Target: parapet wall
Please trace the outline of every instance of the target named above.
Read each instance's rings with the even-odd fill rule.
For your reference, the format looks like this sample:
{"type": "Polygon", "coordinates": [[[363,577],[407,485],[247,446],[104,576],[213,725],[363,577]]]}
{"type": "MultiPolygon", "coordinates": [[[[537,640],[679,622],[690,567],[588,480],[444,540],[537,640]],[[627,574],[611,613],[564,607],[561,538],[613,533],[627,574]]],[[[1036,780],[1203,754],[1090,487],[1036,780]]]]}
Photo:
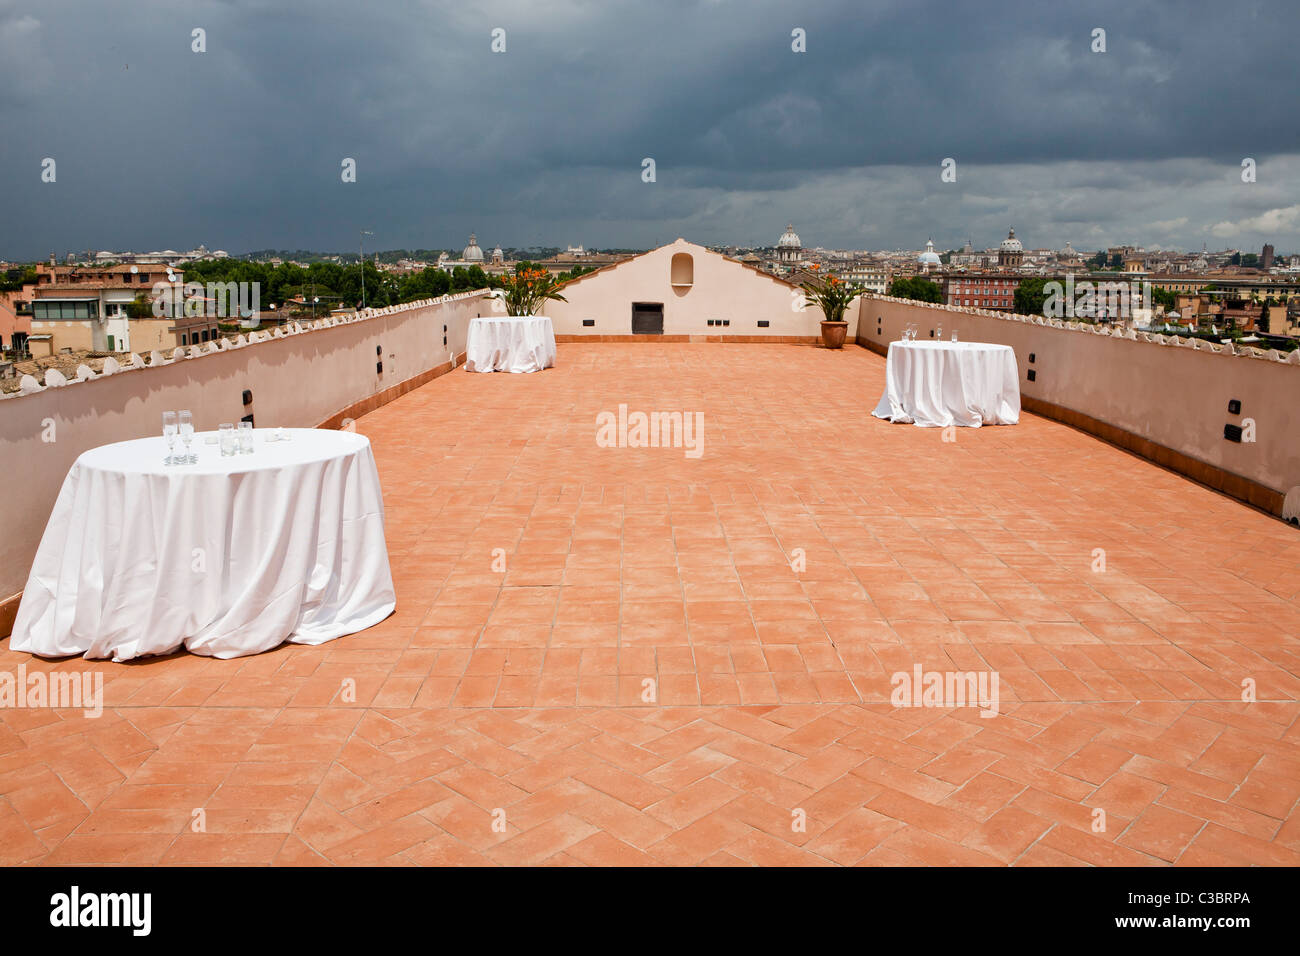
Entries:
{"type": "Polygon", "coordinates": [[[45,525],[67,471],[80,453],[100,445],[159,433],[164,410],[191,409],[197,430],[209,430],[252,414],[258,427],[314,427],[361,414],[457,365],[463,357],[469,320],[488,311],[482,290],[381,309],[365,310],[355,316],[293,326],[224,347],[211,343],[151,354],[149,363],[130,355],[117,371],[62,383],[56,374],[47,388],[28,381],[28,390],[0,400],[0,461],[5,462],[9,504],[0,543],[0,635],[8,634],[17,602],[4,600],[23,588],[45,525]],[[251,392],[251,403],[244,405],[244,391],[251,392]]]}
{"type": "Polygon", "coordinates": [[[937,305],[874,295],[860,299],[857,342],[883,355],[910,322],[918,326],[918,338],[927,339],[941,323],[945,339],[955,327],[961,339],[1009,344],[1016,352],[1024,408],[1081,428],[1201,482],[1280,516],[1286,495],[1300,485],[1300,350],[1291,353],[1211,344],[1195,340],[974,309],[937,305]],[[1225,425],[1239,426],[1248,440],[1237,442],[1225,438],[1225,425]],[[1230,401],[1241,402],[1238,413],[1229,412],[1230,401]]]}

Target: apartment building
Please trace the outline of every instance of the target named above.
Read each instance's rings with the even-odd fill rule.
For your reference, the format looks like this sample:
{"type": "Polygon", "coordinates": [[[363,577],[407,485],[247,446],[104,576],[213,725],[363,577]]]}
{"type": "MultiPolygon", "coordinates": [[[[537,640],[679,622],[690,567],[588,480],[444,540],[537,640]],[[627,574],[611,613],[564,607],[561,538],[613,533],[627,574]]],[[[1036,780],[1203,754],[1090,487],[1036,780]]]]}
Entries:
{"type": "Polygon", "coordinates": [[[142,352],[176,345],[174,315],[157,317],[150,311],[144,317],[130,318],[130,307],[134,302],[153,304],[152,289],[156,282],[183,283],[183,274],[163,266],[134,265],[93,266],[59,265],[52,260],[37,266],[37,281],[32,290],[31,309],[31,336],[49,335],[52,353],[66,349],[100,352],[142,352]]]}

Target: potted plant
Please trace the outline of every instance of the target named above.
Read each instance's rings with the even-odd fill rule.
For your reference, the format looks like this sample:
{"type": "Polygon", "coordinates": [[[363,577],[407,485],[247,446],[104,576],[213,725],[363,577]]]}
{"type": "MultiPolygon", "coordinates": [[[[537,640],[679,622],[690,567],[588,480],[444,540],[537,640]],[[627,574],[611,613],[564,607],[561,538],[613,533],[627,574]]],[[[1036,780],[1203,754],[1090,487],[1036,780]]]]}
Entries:
{"type": "MultiPolygon", "coordinates": [[[[805,305],[817,305],[822,310],[824,318],[821,324],[821,333],[824,346],[831,349],[842,349],[846,337],[848,324],[844,317],[848,307],[855,299],[865,293],[866,289],[843,280],[828,271],[801,285],[805,295],[805,305]]],[[[819,272],[820,267],[815,264],[810,267],[813,272],[819,272]]]]}
{"type": "Polygon", "coordinates": [[[494,294],[504,302],[508,315],[514,317],[534,316],[543,302],[550,300],[567,301],[559,291],[564,283],[558,280],[545,269],[533,267],[529,264],[521,263],[514,274],[506,273],[497,279],[500,285],[494,294]]]}

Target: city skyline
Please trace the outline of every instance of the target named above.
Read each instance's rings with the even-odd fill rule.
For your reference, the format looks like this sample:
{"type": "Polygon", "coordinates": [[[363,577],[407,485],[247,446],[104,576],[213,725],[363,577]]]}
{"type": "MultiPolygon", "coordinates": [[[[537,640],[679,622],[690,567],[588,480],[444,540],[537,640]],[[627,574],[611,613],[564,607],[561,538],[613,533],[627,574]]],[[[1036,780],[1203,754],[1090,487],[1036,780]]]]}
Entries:
{"type": "MultiPolygon", "coordinates": [[[[264,260],[273,256],[281,258],[298,254],[355,260],[357,253],[335,248],[278,248],[269,246],[243,250],[209,249],[205,243],[186,243],[175,249],[164,249],[157,244],[143,246],[137,249],[62,249],[29,259],[0,255],[0,262],[45,262],[52,254],[60,264],[70,257],[79,261],[98,255],[102,261],[117,261],[105,258],[106,253],[131,257],[151,257],[151,261],[166,252],[174,253],[171,263],[212,256],[264,260]]],[[[1260,254],[1255,249],[1230,245],[1213,246],[1205,242],[1202,249],[1191,249],[1129,240],[1092,248],[1070,243],[1074,251],[1082,256],[1112,249],[1130,249],[1153,255],[1204,255],[1219,257],[1234,254],[1260,254]]],[[[524,246],[508,242],[490,244],[512,253],[533,250],[584,250],[588,253],[615,251],[629,253],[645,252],[650,249],[618,244],[601,247],[584,243],[554,242],[524,246]]],[[[902,255],[924,251],[926,244],[871,248],[836,247],[814,241],[801,244],[804,250],[872,256],[902,255]]],[[[454,252],[464,245],[463,241],[388,247],[378,246],[364,250],[366,258],[390,256],[400,253],[454,252]]],[[[709,247],[718,249],[757,250],[777,249],[778,241],[749,244],[734,242],[708,243],[709,247]]],[[[937,252],[958,254],[966,244],[965,240],[952,243],[935,242],[928,237],[937,252]]],[[[1032,251],[1060,253],[1066,245],[1040,244],[1026,241],[1025,248],[1032,251]]],[[[986,244],[972,243],[973,254],[996,253],[1000,239],[986,244]]],[[[1274,249],[1275,261],[1288,259],[1300,253],[1265,242],[1274,249]]]]}
{"type": "Polygon", "coordinates": [[[820,225],[812,245],[858,249],[918,248],[929,235],[939,248],[991,245],[1015,223],[1034,247],[1092,249],[1127,243],[1179,248],[1300,248],[1300,208],[1291,185],[1300,174],[1300,134],[1269,106],[1294,87],[1298,69],[1281,29],[1286,5],[1179,4],[1167,18],[1108,1],[1065,13],[1016,4],[990,11],[925,3],[827,4],[810,12],[777,6],[677,2],[650,8],[504,3],[480,10],[428,3],[409,10],[356,10],[338,3],[267,8],[259,2],[154,4],[128,30],[112,11],[57,0],[31,12],[0,5],[0,120],[25,133],[0,152],[0,174],[9,185],[9,228],[0,232],[0,256],[31,260],[87,249],[180,248],[199,235],[212,249],[350,249],[360,228],[375,230],[375,248],[428,248],[432,236],[478,235],[520,247],[567,244],[651,248],[680,236],[711,245],[766,245],[787,220],[820,225]],[[942,181],[942,162],[954,158],[956,181],[942,181]],[[1244,159],[1255,160],[1255,182],[1242,182],[1244,159]],[[356,182],[343,182],[341,166],[355,160],[356,182]],[[43,181],[46,159],[55,160],[54,182],[43,181]],[[654,182],[643,182],[646,158],[654,160],[654,182]],[[1103,29],[1106,51],[1092,52],[1103,29]]]}

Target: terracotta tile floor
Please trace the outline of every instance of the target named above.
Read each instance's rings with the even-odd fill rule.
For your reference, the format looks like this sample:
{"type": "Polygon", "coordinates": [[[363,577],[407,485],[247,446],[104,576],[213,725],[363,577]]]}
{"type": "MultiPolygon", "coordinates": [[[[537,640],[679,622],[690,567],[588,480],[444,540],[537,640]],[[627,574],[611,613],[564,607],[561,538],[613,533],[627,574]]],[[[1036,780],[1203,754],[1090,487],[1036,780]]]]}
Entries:
{"type": "Polygon", "coordinates": [[[883,383],[883,359],[855,347],[838,353],[791,345],[561,345],[558,368],[535,376],[448,374],[356,423],[374,442],[384,486],[399,611],[377,628],[318,647],[290,647],[233,662],[182,656],[127,665],[77,661],[50,663],[0,650],[0,668],[103,671],[108,709],[97,721],[66,710],[0,710],[0,860],[5,863],[780,864],[1300,864],[1300,770],[1300,533],[1067,427],[1026,415],[1019,426],[943,433],[870,419],[883,383]],[[689,459],[681,448],[597,448],[595,416],[622,403],[634,410],[704,412],[703,457],[689,459]],[[927,671],[994,671],[1000,676],[1001,712],[890,706],[890,675],[920,665],[927,671]],[[1244,680],[1253,680],[1258,702],[1242,703],[1244,680]]]}

